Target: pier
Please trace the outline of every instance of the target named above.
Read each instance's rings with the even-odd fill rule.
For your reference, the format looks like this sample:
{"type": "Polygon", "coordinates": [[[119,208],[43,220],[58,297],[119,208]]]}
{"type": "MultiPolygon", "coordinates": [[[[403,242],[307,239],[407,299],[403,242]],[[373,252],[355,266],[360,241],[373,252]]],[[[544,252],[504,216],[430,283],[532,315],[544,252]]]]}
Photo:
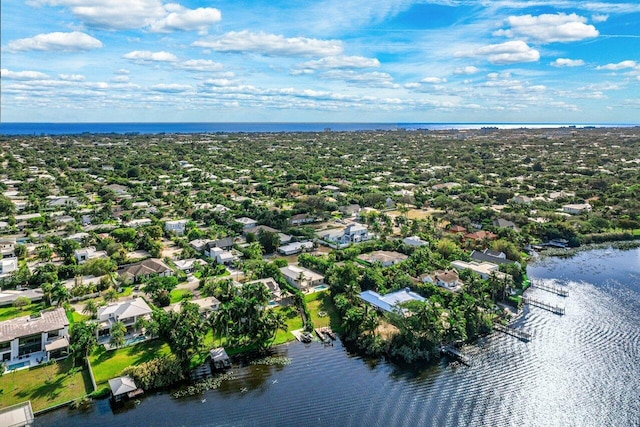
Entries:
{"type": "Polygon", "coordinates": [[[495,330],[517,338],[525,342],[529,342],[532,337],[532,335],[522,330],[516,329],[511,327],[507,327],[500,324],[495,324],[494,327],[495,330]]]}
{"type": "Polygon", "coordinates": [[[471,362],[470,358],[451,346],[443,346],[440,351],[444,354],[448,355],[454,358],[458,361],[467,366],[471,366],[471,362]]]}
{"type": "Polygon", "coordinates": [[[565,315],[565,309],[563,306],[550,304],[543,301],[528,297],[523,297],[522,300],[524,304],[528,304],[551,312],[555,314],[561,315],[565,315]]]}
{"type": "Polygon", "coordinates": [[[531,282],[531,287],[547,291],[563,297],[567,297],[569,295],[569,291],[566,289],[562,287],[550,285],[548,285],[541,283],[537,283],[531,282]]]}

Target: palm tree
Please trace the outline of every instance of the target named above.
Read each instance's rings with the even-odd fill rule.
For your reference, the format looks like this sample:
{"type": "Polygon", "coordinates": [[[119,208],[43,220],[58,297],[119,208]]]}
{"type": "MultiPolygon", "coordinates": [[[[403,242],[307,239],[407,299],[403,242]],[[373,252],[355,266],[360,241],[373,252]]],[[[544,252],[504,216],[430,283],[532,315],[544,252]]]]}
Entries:
{"type": "Polygon", "coordinates": [[[108,303],[113,302],[118,300],[118,296],[117,291],[113,288],[109,288],[103,295],[104,300],[108,303]]]}
{"type": "Polygon", "coordinates": [[[88,300],[84,307],[82,311],[85,314],[89,314],[93,319],[97,314],[98,310],[98,306],[95,300],[91,299],[92,300],[88,300]]]}
{"type": "Polygon", "coordinates": [[[126,327],[122,322],[118,321],[118,322],[114,323],[110,331],[110,335],[109,344],[117,348],[122,347],[125,343],[125,338],[124,338],[126,331],[126,327]]]}
{"type": "Polygon", "coordinates": [[[52,299],[55,299],[58,307],[65,303],[69,301],[70,297],[69,291],[67,289],[61,282],[57,282],[53,285],[52,292],[52,299]]]}

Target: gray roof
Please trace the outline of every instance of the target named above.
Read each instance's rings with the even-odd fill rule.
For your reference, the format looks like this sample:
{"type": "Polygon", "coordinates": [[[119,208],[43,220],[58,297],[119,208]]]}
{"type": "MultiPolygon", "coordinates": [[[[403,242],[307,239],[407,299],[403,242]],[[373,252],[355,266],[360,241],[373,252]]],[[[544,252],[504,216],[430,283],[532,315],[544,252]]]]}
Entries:
{"type": "Polygon", "coordinates": [[[0,306],[7,305],[12,303],[19,297],[25,297],[29,298],[32,302],[42,300],[43,296],[41,289],[28,289],[23,291],[13,290],[6,290],[0,291],[0,306]]]}
{"type": "Polygon", "coordinates": [[[474,250],[470,256],[473,260],[484,262],[489,262],[495,264],[513,264],[514,261],[492,255],[488,253],[479,252],[474,250]]]}
{"type": "Polygon", "coordinates": [[[8,427],[27,426],[31,425],[34,421],[34,416],[30,400],[25,402],[20,403],[0,409],[0,425],[8,427]]]}
{"type": "Polygon", "coordinates": [[[108,380],[109,384],[113,396],[116,396],[128,393],[137,390],[137,386],[132,378],[128,376],[124,376],[116,378],[108,380]]]}
{"type": "Polygon", "coordinates": [[[57,308],[53,310],[41,312],[40,317],[32,318],[29,316],[25,316],[5,321],[0,323],[0,342],[4,342],[12,340],[19,337],[27,336],[39,333],[59,330],[69,325],[69,321],[63,308],[57,308]]]}
{"type": "Polygon", "coordinates": [[[137,316],[142,316],[153,313],[151,309],[145,301],[141,298],[136,298],[132,300],[110,304],[99,309],[97,315],[98,319],[102,320],[106,320],[112,315],[118,319],[118,320],[130,318],[137,316]]]}
{"type": "Polygon", "coordinates": [[[395,311],[397,305],[413,300],[420,301],[425,301],[425,298],[414,292],[412,292],[407,288],[402,290],[387,294],[383,296],[373,291],[365,291],[360,293],[359,297],[366,302],[383,310],[389,312],[395,311]]]}

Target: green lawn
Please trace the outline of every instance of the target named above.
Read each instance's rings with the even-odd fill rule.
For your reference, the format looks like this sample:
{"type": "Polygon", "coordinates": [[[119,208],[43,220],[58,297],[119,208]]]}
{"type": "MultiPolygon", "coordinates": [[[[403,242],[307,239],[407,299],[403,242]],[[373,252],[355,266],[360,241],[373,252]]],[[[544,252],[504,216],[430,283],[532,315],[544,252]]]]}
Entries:
{"type": "Polygon", "coordinates": [[[170,293],[170,303],[172,304],[177,303],[182,301],[185,295],[192,295],[191,291],[187,289],[173,289],[170,293]]]}
{"type": "Polygon", "coordinates": [[[108,351],[101,346],[91,354],[89,358],[98,389],[110,379],[119,376],[122,371],[127,367],[146,362],[154,358],[163,356],[170,353],[170,347],[160,339],[156,339],[116,350],[108,351]]]}
{"type": "Polygon", "coordinates": [[[21,308],[17,308],[12,306],[4,307],[0,308],[0,321],[10,320],[15,318],[39,313],[46,308],[45,303],[41,302],[33,305],[33,303],[21,308]]]}
{"type": "Polygon", "coordinates": [[[79,398],[89,394],[92,390],[91,381],[87,370],[72,371],[72,362],[70,358],[51,365],[10,372],[0,377],[0,406],[4,407],[14,404],[30,400],[34,411],[39,411],[55,405],[79,398]]]}
{"type": "Polygon", "coordinates": [[[314,327],[321,327],[330,326],[333,331],[341,332],[340,319],[331,298],[329,291],[322,291],[306,295],[305,298],[308,310],[309,310],[314,327]],[[324,316],[319,316],[321,312],[324,316]]]}

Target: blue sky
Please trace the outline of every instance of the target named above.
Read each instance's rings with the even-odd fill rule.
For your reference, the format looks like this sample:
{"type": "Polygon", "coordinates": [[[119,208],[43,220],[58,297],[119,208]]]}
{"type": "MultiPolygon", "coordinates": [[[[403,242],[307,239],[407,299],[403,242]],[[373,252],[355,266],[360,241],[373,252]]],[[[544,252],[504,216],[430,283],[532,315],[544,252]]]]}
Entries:
{"type": "Polygon", "coordinates": [[[1,0],[1,120],[5,122],[294,122],[517,122],[640,123],[640,3],[636,0],[617,1],[535,0],[424,0],[229,1],[95,0],[1,0]]]}

